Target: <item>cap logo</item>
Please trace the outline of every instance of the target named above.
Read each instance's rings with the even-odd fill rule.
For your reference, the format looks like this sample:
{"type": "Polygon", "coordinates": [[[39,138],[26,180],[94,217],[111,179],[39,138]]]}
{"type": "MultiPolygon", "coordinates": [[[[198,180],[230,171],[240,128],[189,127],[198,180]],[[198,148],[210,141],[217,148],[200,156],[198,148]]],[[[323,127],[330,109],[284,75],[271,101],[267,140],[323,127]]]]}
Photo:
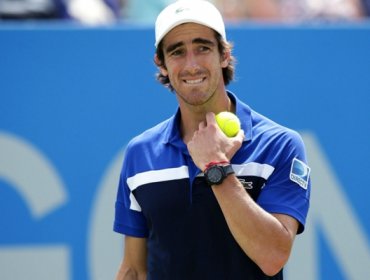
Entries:
{"type": "Polygon", "coordinates": [[[189,10],[189,8],[179,7],[181,8],[179,8],[175,10],[175,14],[178,14],[183,12],[184,11],[189,10]]]}

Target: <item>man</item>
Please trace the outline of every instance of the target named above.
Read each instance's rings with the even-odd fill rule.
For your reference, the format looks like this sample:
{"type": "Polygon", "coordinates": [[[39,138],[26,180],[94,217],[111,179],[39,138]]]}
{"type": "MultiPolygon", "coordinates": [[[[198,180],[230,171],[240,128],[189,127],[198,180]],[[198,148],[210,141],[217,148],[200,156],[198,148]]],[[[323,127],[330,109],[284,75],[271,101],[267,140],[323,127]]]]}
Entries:
{"type": "Polygon", "coordinates": [[[208,2],[200,0],[180,0],[170,5],[161,12],[156,21],[156,52],[154,60],[159,69],[158,80],[173,91],[180,107],[175,115],[131,140],[126,150],[117,197],[114,230],[125,235],[124,257],[116,279],[184,279],[188,280],[221,279],[283,279],[282,269],[289,257],[295,236],[303,231],[309,205],[310,183],[303,143],[298,133],[277,124],[252,110],[232,93],[226,90],[226,85],[232,80],[234,71],[231,45],[227,42],[223,19],[217,9],[208,2]],[[227,138],[218,127],[215,120],[215,114],[222,111],[232,111],[240,118],[242,129],[235,137],[227,138]]]}

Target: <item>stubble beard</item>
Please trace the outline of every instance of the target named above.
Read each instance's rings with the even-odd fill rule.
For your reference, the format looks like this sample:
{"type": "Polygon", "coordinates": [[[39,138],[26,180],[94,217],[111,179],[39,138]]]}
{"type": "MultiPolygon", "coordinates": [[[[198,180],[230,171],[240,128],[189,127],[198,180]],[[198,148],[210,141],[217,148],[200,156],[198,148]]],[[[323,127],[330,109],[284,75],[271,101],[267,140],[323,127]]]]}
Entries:
{"type": "Polygon", "coordinates": [[[184,94],[176,92],[177,98],[178,98],[180,102],[185,103],[187,106],[195,108],[199,107],[199,109],[200,109],[205,106],[214,95],[215,94],[215,90],[209,89],[203,90],[199,89],[195,89],[190,92],[184,94]]]}

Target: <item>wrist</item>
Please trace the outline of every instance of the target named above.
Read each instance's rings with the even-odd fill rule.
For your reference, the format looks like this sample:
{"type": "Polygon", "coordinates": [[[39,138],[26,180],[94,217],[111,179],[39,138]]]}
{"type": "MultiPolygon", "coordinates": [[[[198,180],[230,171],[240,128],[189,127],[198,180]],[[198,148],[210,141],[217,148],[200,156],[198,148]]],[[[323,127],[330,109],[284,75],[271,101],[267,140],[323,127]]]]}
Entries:
{"type": "Polygon", "coordinates": [[[221,162],[213,162],[209,163],[207,168],[205,169],[204,173],[205,179],[207,183],[209,186],[220,185],[226,177],[230,176],[229,175],[234,173],[234,171],[231,164],[227,161],[223,161],[221,162]]]}
{"type": "Polygon", "coordinates": [[[224,161],[212,161],[206,164],[203,170],[203,172],[204,172],[211,167],[215,165],[227,165],[231,163],[227,160],[222,160],[224,161]]]}

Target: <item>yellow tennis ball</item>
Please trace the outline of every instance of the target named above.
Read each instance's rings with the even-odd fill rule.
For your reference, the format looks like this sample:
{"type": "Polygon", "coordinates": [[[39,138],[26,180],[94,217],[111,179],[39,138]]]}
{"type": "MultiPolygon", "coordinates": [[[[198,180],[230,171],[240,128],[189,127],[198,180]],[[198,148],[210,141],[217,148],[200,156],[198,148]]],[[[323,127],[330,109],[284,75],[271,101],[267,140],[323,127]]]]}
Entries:
{"type": "Polygon", "coordinates": [[[217,114],[215,118],[217,123],[220,128],[228,137],[232,137],[236,136],[240,129],[240,121],[236,115],[230,112],[225,111],[217,114]]]}

